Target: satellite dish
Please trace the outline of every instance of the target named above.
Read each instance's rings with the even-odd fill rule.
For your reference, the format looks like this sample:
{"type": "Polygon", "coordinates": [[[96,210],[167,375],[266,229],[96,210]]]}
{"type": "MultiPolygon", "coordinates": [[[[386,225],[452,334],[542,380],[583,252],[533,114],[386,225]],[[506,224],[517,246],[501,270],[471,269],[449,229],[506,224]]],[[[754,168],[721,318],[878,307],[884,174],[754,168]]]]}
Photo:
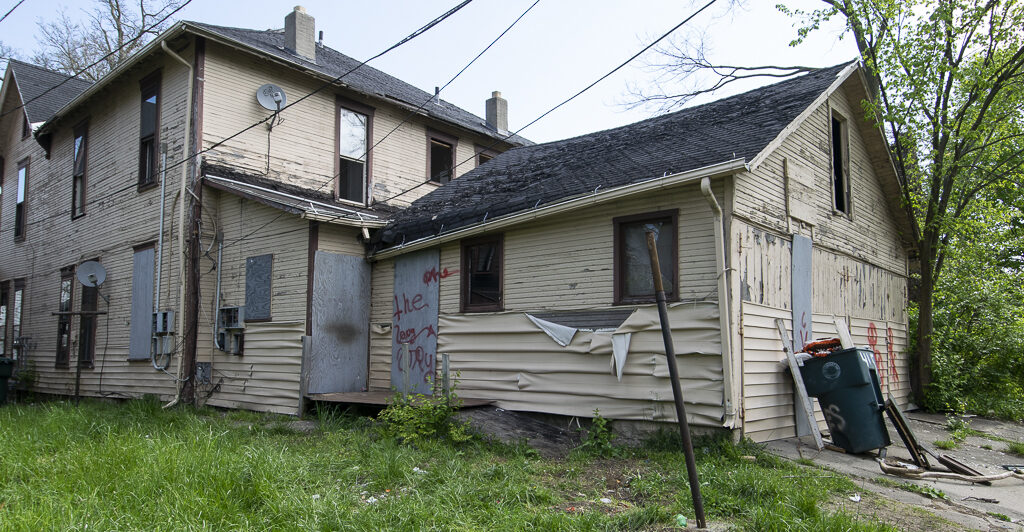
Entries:
{"type": "Polygon", "coordinates": [[[286,95],[283,89],[273,84],[268,83],[261,86],[257,91],[256,97],[259,104],[266,109],[273,111],[278,111],[282,108],[287,105],[287,100],[286,95]]]}
{"type": "Polygon", "coordinates": [[[105,281],[106,275],[105,269],[99,262],[93,261],[87,261],[78,266],[77,271],[77,277],[80,283],[88,287],[98,287],[105,281]]]}

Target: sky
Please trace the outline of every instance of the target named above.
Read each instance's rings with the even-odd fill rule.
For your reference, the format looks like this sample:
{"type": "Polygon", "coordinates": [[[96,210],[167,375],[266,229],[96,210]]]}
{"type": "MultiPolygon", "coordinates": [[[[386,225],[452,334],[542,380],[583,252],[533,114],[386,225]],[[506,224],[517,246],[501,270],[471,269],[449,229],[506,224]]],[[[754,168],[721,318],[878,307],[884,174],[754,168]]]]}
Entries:
{"type": "MultiPolygon", "coordinates": [[[[509,129],[515,131],[604,75],[687,17],[705,3],[686,0],[540,0],[509,32],[440,94],[441,98],[483,117],[485,100],[497,89],[508,101],[509,129]]],[[[456,0],[378,0],[370,2],[347,0],[294,0],[288,3],[265,0],[194,0],[175,18],[219,25],[259,29],[282,28],[285,15],[299,2],[315,17],[317,30],[324,32],[324,44],[362,61],[377,54],[460,2],[456,0]]],[[[793,20],[778,12],[774,5],[783,0],[722,0],[672,35],[677,39],[699,40],[712,60],[728,64],[795,64],[820,68],[856,59],[856,48],[851,38],[840,39],[842,26],[833,23],[814,33],[810,39],[797,47],[787,46],[797,33],[793,20]]],[[[369,64],[429,92],[446,83],[529,7],[535,0],[475,0],[463,9],[422,35],[369,64]]],[[[658,74],[639,59],[519,134],[536,142],[546,142],[628,124],[659,114],[653,107],[632,107],[631,87],[651,87],[658,74]]],[[[36,48],[37,22],[54,18],[62,8],[71,19],[82,19],[93,4],[88,1],[26,0],[0,23],[0,40],[27,59],[36,48]]],[[[766,80],[730,87],[693,103],[713,100],[770,82],[766,80]]],[[[784,3],[793,8],[817,9],[821,0],[789,0],[784,3]]],[[[18,0],[0,0],[0,16],[16,4],[18,0]]],[[[646,64],[658,59],[649,55],[646,64]]]]}

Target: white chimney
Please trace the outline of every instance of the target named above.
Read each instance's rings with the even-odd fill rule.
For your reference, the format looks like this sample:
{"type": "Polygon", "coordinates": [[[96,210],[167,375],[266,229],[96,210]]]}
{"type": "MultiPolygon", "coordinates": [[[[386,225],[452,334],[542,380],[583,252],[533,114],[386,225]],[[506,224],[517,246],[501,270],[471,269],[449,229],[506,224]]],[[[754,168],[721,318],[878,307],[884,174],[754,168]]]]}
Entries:
{"type": "Polygon", "coordinates": [[[506,134],[508,129],[507,110],[508,104],[499,91],[492,91],[492,97],[486,100],[486,107],[485,118],[488,126],[502,134],[506,134]]]}
{"type": "Polygon", "coordinates": [[[285,17],[285,46],[287,50],[314,62],[316,58],[315,25],[315,18],[308,14],[303,6],[295,6],[294,10],[285,17]]]}

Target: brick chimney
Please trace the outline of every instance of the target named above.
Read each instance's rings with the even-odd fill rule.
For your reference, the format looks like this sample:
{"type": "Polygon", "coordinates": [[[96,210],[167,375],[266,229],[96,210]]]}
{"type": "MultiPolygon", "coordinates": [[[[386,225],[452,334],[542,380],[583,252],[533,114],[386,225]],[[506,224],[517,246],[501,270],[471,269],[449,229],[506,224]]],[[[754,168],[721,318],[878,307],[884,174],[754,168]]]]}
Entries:
{"type": "Polygon", "coordinates": [[[285,48],[289,51],[311,61],[315,62],[316,58],[315,27],[315,18],[307,13],[303,6],[295,6],[294,10],[285,17],[285,48]]]}
{"type": "Polygon", "coordinates": [[[486,110],[485,115],[487,126],[503,134],[507,133],[508,127],[507,113],[508,103],[501,95],[500,91],[492,91],[492,97],[486,100],[486,110]]]}

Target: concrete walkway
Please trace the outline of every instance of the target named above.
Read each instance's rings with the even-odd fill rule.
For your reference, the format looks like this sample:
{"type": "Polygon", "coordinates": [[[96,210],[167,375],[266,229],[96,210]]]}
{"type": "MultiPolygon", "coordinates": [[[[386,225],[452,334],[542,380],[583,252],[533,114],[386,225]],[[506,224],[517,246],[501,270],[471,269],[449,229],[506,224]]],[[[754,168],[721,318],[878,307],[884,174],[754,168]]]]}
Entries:
{"type": "MultiPolygon", "coordinates": [[[[1013,478],[996,481],[987,486],[955,480],[912,480],[882,473],[873,454],[851,455],[828,450],[818,451],[809,436],[801,439],[788,439],[768,442],[766,450],[780,456],[792,459],[810,459],[819,465],[853,477],[863,487],[888,498],[922,507],[966,529],[981,530],[1024,530],[1024,481],[1013,478]],[[947,499],[929,498],[920,494],[884,485],[873,480],[884,477],[893,483],[911,483],[943,492],[947,499]],[[1001,514],[1010,518],[1011,522],[1001,520],[991,514],[1001,514]]],[[[935,440],[950,440],[950,432],[946,427],[946,418],[941,415],[912,412],[906,414],[912,430],[920,443],[937,454],[947,454],[984,474],[1005,473],[1004,464],[1024,465],[1024,457],[1004,452],[1007,444],[997,438],[1024,442],[1024,424],[996,421],[978,418],[968,419],[972,429],[982,432],[986,436],[970,436],[954,450],[944,451],[935,447],[935,440]]],[[[893,444],[888,448],[887,456],[912,463],[895,429],[886,421],[893,444]]],[[[946,471],[930,455],[929,461],[936,471],[946,471]]]]}

